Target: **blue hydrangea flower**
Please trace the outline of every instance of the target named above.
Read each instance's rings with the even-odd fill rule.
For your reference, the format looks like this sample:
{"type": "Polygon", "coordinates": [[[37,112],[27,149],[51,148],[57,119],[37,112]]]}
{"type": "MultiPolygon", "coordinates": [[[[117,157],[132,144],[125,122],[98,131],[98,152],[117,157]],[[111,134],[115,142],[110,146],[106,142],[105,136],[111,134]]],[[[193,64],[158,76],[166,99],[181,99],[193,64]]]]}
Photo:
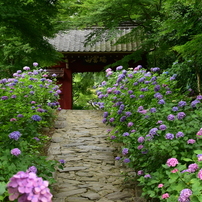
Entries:
{"type": "Polygon", "coordinates": [[[191,102],[191,107],[193,107],[193,108],[197,106],[195,105],[201,102],[199,100],[195,100],[191,102]]]}
{"type": "Polygon", "coordinates": [[[131,135],[127,132],[124,132],[122,136],[124,136],[125,137],[131,135]]]}
{"type": "Polygon", "coordinates": [[[129,163],[130,161],[130,159],[128,158],[126,158],[122,161],[125,163],[129,163]]]}
{"type": "Polygon", "coordinates": [[[108,112],[104,112],[103,114],[103,118],[108,118],[106,117],[110,114],[108,112]]]}
{"type": "Polygon", "coordinates": [[[158,101],[158,104],[165,104],[165,101],[162,99],[158,101]]]}
{"type": "Polygon", "coordinates": [[[157,111],[156,108],[151,108],[150,111],[151,113],[155,113],[157,111]]]}
{"type": "Polygon", "coordinates": [[[10,139],[13,139],[17,141],[21,136],[22,135],[19,131],[15,131],[9,134],[9,136],[10,139]]]}
{"type": "Polygon", "coordinates": [[[173,111],[175,112],[179,110],[178,107],[173,107],[172,110],[173,111]]]}
{"type": "Polygon", "coordinates": [[[32,120],[37,121],[41,121],[43,119],[38,115],[33,115],[31,118],[32,120]]]}
{"type": "Polygon", "coordinates": [[[186,104],[186,101],[180,101],[178,104],[179,107],[183,107],[186,106],[187,102],[186,104]]]}

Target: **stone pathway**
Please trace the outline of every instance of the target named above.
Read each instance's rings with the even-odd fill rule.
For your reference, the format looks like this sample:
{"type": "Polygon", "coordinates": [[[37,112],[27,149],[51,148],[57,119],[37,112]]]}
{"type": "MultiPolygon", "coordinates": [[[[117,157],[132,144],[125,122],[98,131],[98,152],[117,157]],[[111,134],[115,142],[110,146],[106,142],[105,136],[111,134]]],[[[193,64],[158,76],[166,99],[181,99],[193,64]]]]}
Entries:
{"type": "Polygon", "coordinates": [[[116,155],[115,150],[111,142],[107,140],[107,130],[109,127],[102,123],[102,112],[94,110],[61,110],[55,123],[56,129],[52,137],[52,140],[48,152],[48,158],[57,160],[64,159],[65,161],[65,166],[63,170],[58,170],[54,173],[54,177],[57,181],[53,188],[52,194],[54,195],[53,202],[87,202],[91,201],[98,202],[142,202],[143,200],[137,195],[141,194],[133,187],[127,188],[123,186],[124,177],[121,172],[129,171],[120,163],[114,160],[116,155]]]}

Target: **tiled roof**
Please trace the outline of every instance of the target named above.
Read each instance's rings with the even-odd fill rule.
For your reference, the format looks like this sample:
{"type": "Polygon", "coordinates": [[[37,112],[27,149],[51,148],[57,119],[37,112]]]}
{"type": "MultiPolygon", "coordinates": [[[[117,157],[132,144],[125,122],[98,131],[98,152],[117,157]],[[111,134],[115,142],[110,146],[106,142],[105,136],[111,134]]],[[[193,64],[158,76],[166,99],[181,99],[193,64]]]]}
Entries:
{"type": "Polygon", "coordinates": [[[104,40],[100,42],[98,42],[94,45],[90,46],[89,45],[85,46],[84,45],[85,40],[87,35],[91,33],[93,31],[88,29],[82,30],[74,30],[68,31],[64,33],[57,34],[55,38],[49,40],[49,43],[53,45],[59,52],[131,52],[137,50],[137,42],[130,43],[126,44],[113,45],[118,39],[119,37],[124,35],[130,32],[132,30],[129,28],[121,28],[121,33],[117,35],[112,44],[110,41],[106,41],[104,40]]]}

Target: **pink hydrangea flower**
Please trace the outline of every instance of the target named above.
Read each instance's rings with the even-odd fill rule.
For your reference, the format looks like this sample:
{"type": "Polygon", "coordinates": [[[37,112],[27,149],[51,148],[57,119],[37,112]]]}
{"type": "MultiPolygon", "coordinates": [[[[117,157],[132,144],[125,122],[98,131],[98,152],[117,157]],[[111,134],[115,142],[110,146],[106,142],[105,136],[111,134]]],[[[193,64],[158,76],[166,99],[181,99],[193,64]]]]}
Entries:
{"type": "Polygon", "coordinates": [[[187,139],[187,144],[194,144],[196,141],[193,139],[189,139],[188,141],[187,139]]]}
{"type": "Polygon", "coordinates": [[[164,185],[165,184],[160,184],[159,183],[158,188],[162,188],[164,185]]]}
{"type": "Polygon", "coordinates": [[[15,156],[19,156],[21,153],[20,149],[16,148],[15,148],[11,150],[11,154],[15,156]]]}
{"type": "Polygon", "coordinates": [[[168,193],[166,193],[162,195],[162,199],[165,199],[170,197],[168,193]]]}
{"type": "Polygon", "coordinates": [[[197,176],[198,176],[198,178],[202,180],[202,169],[200,169],[197,176]]]}
{"type": "Polygon", "coordinates": [[[139,150],[143,148],[145,146],[141,145],[140,145],[136,148],[139,150]]]}
{"type": "Polygon", "coordinates": [[[171,158],[167,160],[166,164],[170,167],[174,167],[179,163],[177,159],[175,158],[171,158]]]}
{"type": "Polygon", "coordinates": [[[128,124],[128,128],[129,127],[133,126],[133,122],[129,122],[128,124]]]}
{"type": "Polygon", "coordinates": [[[175,173],[179,171],[179,170],[175,168],[176,169],[174,169],[170,172],[175,173]]]}
{"type": "Polygon", "coordinates": [[[196,136],[197,134],[197,138],[201,138],[198,136],[202,136],[202,128],[197,132],[196,136]]]}
{"type": "Polygon", "coordinates": [[[17,121],[17,119],[15,118],[11,118],[10,121],[12,122],[13,121],[17,121]]]}
{"type": "Polygon", "coordinates": [[[52,200],[52,195],[48,187],[48,181],[43,181],[43,179],[39,177],[37,177],[36,173],[32,172],[26,172],[20,171],[12,177],[11,177],[8,184],[7,185],[9,196],[9,200],[12,201],[18,199],[18,201],[25,202],[29,201],[36,202],[51,202],[52,200]]]}

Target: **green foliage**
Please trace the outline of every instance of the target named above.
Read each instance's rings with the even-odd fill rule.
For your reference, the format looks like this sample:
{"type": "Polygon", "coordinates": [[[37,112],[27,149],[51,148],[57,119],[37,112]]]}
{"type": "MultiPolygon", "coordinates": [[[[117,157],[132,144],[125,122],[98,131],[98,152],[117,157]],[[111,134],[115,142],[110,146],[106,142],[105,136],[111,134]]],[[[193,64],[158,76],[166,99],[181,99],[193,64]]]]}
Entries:
{"type": "Polygon", "coordinates": [[[104,72],[86,72],[82,73],[74,73],[73,76],[73,109],[92,109],[94,108],[91,104],[94,99],[96,98],[95,94],[95,90],[91,87],[97,85],[103,80],[104,76],[104,72]]]}
{"type": "Polygon", "coordinates": [[[1,76],[5,76],[1,74],[3,74],[11,76],[13,72],[21,68],[25,64],[31,65],[34,60],[40,62],[41,66],[49,66],[52,64],[57,62],[61,57],[52,46],[48,43],[47,38],[54,37],[54,34],[59,31],[56,27],[57,23],[55,19],[57,16],[59,3],[58,1],[36,0],[31,1],[29,0],[18,0],[14,1],[4,0],[6,1],[1,0],[0,3],[0,66],[1,76]]]}

